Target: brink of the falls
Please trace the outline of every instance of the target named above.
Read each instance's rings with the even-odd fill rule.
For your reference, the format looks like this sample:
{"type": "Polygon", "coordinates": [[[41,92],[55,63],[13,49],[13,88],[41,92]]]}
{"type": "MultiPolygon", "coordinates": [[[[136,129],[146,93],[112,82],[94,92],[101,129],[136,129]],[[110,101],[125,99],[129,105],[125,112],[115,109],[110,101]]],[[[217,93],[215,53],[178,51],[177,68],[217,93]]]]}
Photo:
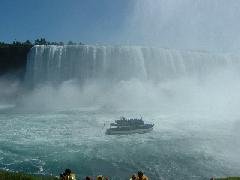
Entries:
{"type": "Polygon", "coordinates": [[[111,82],[131,79],[148,80],[155,82],[159,82],[175,78],[186,76],[194,77],[195,76],[200,77],[213,71],[217,68],[235,67],[240,64],[240,57],[232,54],[214,54],[206,52],[196,51],[185,51],[157,48],[134,46],[106,46],[84,45],[69,45],[61,46],[49,45],[45,46],[36,45],[29,51],[27,63],[27,69],[25,77],[27,84],[32,86],[43,83],[60,83],[72,79],[79,81],[79,83],[83,83],[89,80],[106,80],[111,82]]]}

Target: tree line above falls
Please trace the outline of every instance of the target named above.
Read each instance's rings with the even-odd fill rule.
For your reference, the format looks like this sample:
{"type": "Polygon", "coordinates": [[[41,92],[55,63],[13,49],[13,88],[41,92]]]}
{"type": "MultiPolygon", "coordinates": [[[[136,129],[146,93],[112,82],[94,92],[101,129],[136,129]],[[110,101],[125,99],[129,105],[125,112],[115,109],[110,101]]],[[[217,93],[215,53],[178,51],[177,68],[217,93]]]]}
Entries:
{"type": "MultiPolygon", "coordinates": [[[[19,41],[15,40],[11,43],[0,42],[0,78],[4,75],[10,75],[15,77],[13,78],[23,79],[25,73],[27,60],[27,55],[31,48],[35,45],[56,45],[63,46],[65,42],[54,42],[48,41],[44,38],[39,38],[32,42],[29,40],[23,41],[19,41]]],[[[77,43],[72,41],[68,41],[67,45],[83,45],[83,43],[77,43]]]]}
{"type": "MultiPolygon", "coordinates": [[[[58,45],[62,46],[66,44],[65,43],[61,41],[60,42],[52,41],[48,41],[44,38],[40,38],[38,39],[37,39],[33,42],[32,42],[29,40],[23,41],[19,41],[15,40],[11,43],[7,43],[3,42],[0,41],[0,47],[11,46],[25,46],[42,45],[58,45]]],[[[77,43],[78,42],[74,42],[70,40],[70,41],[67,42],[66,45],[85,45],[81,42],[77,43]]]]}

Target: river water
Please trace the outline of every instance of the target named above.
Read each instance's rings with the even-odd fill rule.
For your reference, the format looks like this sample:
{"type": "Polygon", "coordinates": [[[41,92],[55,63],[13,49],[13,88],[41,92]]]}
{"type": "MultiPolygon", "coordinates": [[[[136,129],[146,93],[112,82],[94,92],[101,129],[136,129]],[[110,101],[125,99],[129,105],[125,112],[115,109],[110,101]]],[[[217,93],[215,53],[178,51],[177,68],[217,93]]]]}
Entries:
{"type": "Polygon", "coordinates": [[[239,55],[225,54],[213,54],[205,52],[181,51],[167,49],[136,47],[104,46],[34,46],[29,53],[25,79],[23,83],[0,83],[0,169],[38,174],[58,176],[64,169],[69,168],[81,178],[87,175],[94,176],[101,174],[108,176],[112,179],[127,179],[134,173],[141,170],[153,180],[184,179],[207,179],[211,177],[234,176],[240,176],[240,143],[239,139],[240,117],[239,109],[240,103],[240,75],[239,71],[240,63],[239,55]],[[151,133],[116,136],[105,135],[106,128],[120,116],[130,118],[142,116],[146,123],[155,123],[154,129],[151,133]]]}
{"type": "Polygon", "coordinates": [[[144,172],[152,179],[207,179],[213,176],[222,176],[239,175],[239,149],[240,145],[239,140],[238,126],[240,126],[239,119],[239,115],[231,116],[232,120],[220,116],[213,120],[206,116],[206,112],[192,111],[182,113],[172,112],[163,109],[158,112],[141,112],[143,117],[148,122],[153,122],[155,126],[153,131],[147,134],[141,134],[114,136],[109,136],[105,135],[105,131],[108,126],[113,120],[122,115],[130,117],[137,116],[140,112],[126,111],[104,111],[101,109],[85,109],[60,110],[53,112],[36,112],[30,113],[20,112],[15,109],[7,109],[1,110],[0,118],[1,126],[0,132],[1,136],[0,141],[0,168],[8,170],[32,173],[33,174],[50,174],[57,175],[66,168],[69,168],[76,172],[79,178],[88,175],[95,176],[101,174],[109,176],[112,179],[127,179],[131,174],[140,170],[144,172]]]}

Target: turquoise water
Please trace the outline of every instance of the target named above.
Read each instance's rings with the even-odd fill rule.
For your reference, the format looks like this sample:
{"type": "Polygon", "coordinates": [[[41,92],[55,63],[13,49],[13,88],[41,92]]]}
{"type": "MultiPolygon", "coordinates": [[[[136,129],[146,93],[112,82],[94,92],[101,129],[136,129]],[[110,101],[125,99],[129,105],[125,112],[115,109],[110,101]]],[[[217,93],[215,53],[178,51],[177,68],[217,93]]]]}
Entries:
{"type": "Polygon", "coordinates": [[[220,116],[213,119],[199,112],[179,113],[165,110],[150,112],[142,112],[142,115],[146,121],[155,123],[154,129],[151,133],[145,134],[140,134],[116,136],[106,136],[104,133],[109,124],[115,119],[122,115],[133,117],[139,116],[139,112],[129,111],[105,111],[97,109],[75,109],[60,111],[29,112],[19,111],[13,108],[1,110],[0,117],[1,128],[0,129],[0,168],[8,170],[26,172],[34,174],[47,174],[58,175],[66,168],[72,169],[77,175],[79,179],[87,175],[94,176],[101,174],[108,176],[112,179],[128,179],[131,174],[141,170],[152,179],[208,179],[213,176],[220,176],[240,175],[239,167],[239,151],[240,144],[238,140],[239,135],[238,131],[240,124],[237,115],[227,119],[220,116]]]}
{"type": "MultiPolygon", "coordinates": [[[[0,115],[1,127],[0,168],[37,174],[49,174],[58,175],[66,168],[72,169],[80,179],[86,175],[95,176],[101,174],[106,175],[113,179],[128,179],[134,173],[141,169],[151,179],[173,180],[178,179],[208,179],[213,176],[235,176],[240,175],[240,144],[239,140],[240,116],[239,110],[240,92],[239,56],[230,54],[214,54],[196,51],[181,51],[168,49],[133,46],[34,46],[29,53],[24,86],[15,91],[16,96],[9,95],[10,99],[16,97],[17,108],[2,108],[0,115]],[[147,122],[156,124],[152,133],[117,136],[106,136],[105,131],[109,124],[121,116],[132,117],[143,117],[147,122]],[[31,90],[25,87],[33,87],[31,90]]],[[[4,84],[2,88],[11,87],[4,84]]],[[[2,100],[9,102],[8,98],[2,100]]],[[[9,92],[8,88],[3,92],[9,92]]]]}

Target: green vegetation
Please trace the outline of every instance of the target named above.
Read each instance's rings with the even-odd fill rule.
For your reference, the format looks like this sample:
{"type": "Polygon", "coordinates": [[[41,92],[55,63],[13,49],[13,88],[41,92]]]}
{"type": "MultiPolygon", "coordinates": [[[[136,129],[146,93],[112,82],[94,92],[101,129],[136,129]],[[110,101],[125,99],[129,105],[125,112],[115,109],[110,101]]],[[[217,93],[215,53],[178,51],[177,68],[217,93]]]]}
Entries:
{"type": "Polygon", "coordinates": [[[26,47],[31,47],[34,45],[29,41],[22,42],[16,41],[12,42],[14,43],[10,43],[0,42],[0,48],[5,48],[12,47],[16,48],[21,47],[19,48],[26,47]]]}
{"type": "Polygon", "coordinates": [[[228,177],[226,178],[214,178],[214,180],[240,180],[240,177],[228,177]]]}
{"type": "MultiPolygon", "coordinates": [[[[0,180],[58,180],[58,178],[57,177],[45,176],[40,176],[30,175],[23,173],[19,173],[6,171],[0,170],[0,180]]],[[[213,178],[213,180],[240,180],[240,177],[228,177],[226,178],[213,178]]]]}
{"type": "Polygon", "coordinates": [[[0,171],[0,180],[56,180],[59,178],[53,177],[47,177],[35,176],[22,173],[18,173],[5,171],[0,171]]]}
{"type": "MultiPolygon", "coordinates": [[[[34,41],[34,43],[29,40],[23,41],[25,42],[17,41],[16,40],[11,43],[0,42],[0,47],[13,46],[26,46],[41,45],[58,45],[63,46],[64,44],[64,42],[54,42],[48,41],[44,38],[39,38],[34,41]]],[[[81,43],[71,42],[73,41],[68,41],[67,45],[83,45],[83,43],[79,42],[81,43]]]]}

